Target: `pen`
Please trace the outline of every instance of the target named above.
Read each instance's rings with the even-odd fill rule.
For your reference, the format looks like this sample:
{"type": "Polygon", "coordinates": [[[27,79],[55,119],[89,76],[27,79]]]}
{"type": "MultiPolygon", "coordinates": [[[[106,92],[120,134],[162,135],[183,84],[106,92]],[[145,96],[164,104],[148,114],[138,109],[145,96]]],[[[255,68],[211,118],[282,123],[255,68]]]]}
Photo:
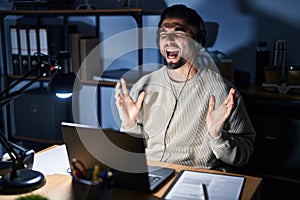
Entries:
{"type": "Polygon", "coordinates": [[[100,168],[99,165],[94,165],[92,176],[92,181],[95,182],[101,182],[101,179],[99,177],[100,172],[100,168]]]}
{"type": "Polygon", "coordinates": [[[76,159],[77,158],[73,158],[72,161],[72,166],[71,171],[72,169],[72,174],[75,178],[79,178],[81,179],[85,177],[86,175],[86,169],[84,165],[81,161],[76,159]]]}
{"type": "Polygon", "coordinates": [[[201,189],[200,194],[200,200],[206,200],[207,198],[206,197],[206,193],[205,184],[200,184],[200,191],[201,189]]]}

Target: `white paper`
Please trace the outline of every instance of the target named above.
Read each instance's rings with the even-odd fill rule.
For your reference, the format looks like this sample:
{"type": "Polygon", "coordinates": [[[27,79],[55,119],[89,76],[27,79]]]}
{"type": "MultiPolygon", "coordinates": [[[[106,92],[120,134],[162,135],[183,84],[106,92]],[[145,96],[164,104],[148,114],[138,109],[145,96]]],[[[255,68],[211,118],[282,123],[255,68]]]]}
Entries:
{"type": "Polygon", "coordinates": [[[61,174],[66,174],[71,175],[67,172],[70,167],[67,151],[66,146],[65,144],[58,146],[43,152],[37,153],[35,153],[34,158],[33,166],[32,169],[40,172],[44,174],[44,175],[61,174]]]}
{"type": "Polygon", "coordinates": [[[187,200],[197,200],[201,199],[218,200],[228,200],[226,199],[232,200],[239,199],[242,190],[244,179],[244,177],[233,176],[217,174],[205,173],[193,171],[184,171],[183,173],[174,185],[167,195],[165,199],[174,200],[184,199],[187,200]],[[202,187],[203,184],[204,190],[202,187]]]}

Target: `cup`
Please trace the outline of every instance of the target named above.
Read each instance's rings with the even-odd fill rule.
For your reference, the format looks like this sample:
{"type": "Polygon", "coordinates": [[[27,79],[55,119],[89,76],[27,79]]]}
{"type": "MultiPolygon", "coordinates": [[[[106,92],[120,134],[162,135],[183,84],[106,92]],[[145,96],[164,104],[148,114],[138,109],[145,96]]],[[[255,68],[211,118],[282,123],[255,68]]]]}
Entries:
{"type": "Polygon", "coordinates": [[[287,75],[287,84],[290,85],[300,85],[300,65],[296,65],[292,66],[289,66],[286,71],[287,75]]]}
{"type": "Polygon", "coordinates": [[[279,84],[277,85],[281,84],[281,70],[278,68],[267,68],[263,71],[265,71],[265,79],[267,84],[279,84]]]}
{"type": "Polygon", "coordinates": [[[106,179],[100,182],[98,182],[92,181],[92,169],[88,169],[86,178],[77,178],[73,176],[72,181],[72,186],[73,196],[75,200],[102,200],[111,199],[112,195],[112,179],[106,179]]]}

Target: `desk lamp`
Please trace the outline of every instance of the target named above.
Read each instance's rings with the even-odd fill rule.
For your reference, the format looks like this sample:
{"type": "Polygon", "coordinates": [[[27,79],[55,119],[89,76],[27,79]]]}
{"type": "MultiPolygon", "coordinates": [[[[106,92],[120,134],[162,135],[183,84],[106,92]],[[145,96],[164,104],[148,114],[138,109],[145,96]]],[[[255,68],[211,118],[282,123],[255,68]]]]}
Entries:
{"type": "Polygon", "coordinates": [[[4,136],[3,132],[1,130],[0,135],[0,142],[9,155],[12,161],[12,171],[9,173],[4,175],[0,180],[0,193],[7,194],[16,194],[28,192],[39,188],[44,185],[46,181],[44,175],[37,171],[28,168],[32,168],[26,164],[25,159],[30,160],[29,165],[32,165],[34,152],[33,150],[25,151],[27,150],[20,149],[14,144],[8,141],[4,136]],[[20,152],[19,154],[15,149],[16,147],[20,152]]]}
{"type": "Polygon", "coordinates": [[[54,66],[55,72],[48,84],[48,92],[56,94],[57,97],[62,98],[67,98],[71,96],[72,96],[72,94],[80,92],[82,88],[81,82],[79,80],[73,72],[68,73],[64,73],[63,71],[64,61],[70,58],[70,54],[65,51],[61,51],[57,53],[57,56],[56,65],[54,66]]]}
{"type": "MultiPolygon", "coordinates": [[[[27,151],[8,141],[1,130],[0,132],[0,142],[1,144],[7,152],[9,156],[12,161],[12,169],[10,173],[4,175],[0,180],[0,193],[9,194],[18,194],[32,191],[41,187],[46,183],[45,178],[43,174],[37,171],[31,170],[31,167],[28,165],[32,165],[34,152],[33,150],[27,151]]],[[[46,76],[48,71],[56,68],[60,69],[61,67],[54,66],[50,66],[44,63],[37,65],[30,71],[25,75],[13,83],[3,91],[0,94],[0,109],[2,108],[13,99],[21,94],[34,83],[42,77],[46,76]],[[18,91],[11,92],[14,88],[31,75],[32,75],[36,72],[38,72],[38,75],[24,85],[18,91]]],[[[76,86],[76,90],[74,89],[77,93],[82,87],[79,81],[77,81],[74,73],[70,73],[66,74],[62,73],[62,70],[57,70],[54,75],[50,80],[48,86],[54,86],[62,89],[59,91],[67,91],[72,92],[73,85],[75,79],[76,86]],[[59,87],[59,84],[66,84],[61,78],[67,81],[67,85],[59,87]],[[53,79],[56,75],[59,81],[57,84],[53,79]],[[73,80],[73,83],[70,82],[73,80]]],[[[57,91],[51,88],[47,90],[51,92],[57,91]]]]}

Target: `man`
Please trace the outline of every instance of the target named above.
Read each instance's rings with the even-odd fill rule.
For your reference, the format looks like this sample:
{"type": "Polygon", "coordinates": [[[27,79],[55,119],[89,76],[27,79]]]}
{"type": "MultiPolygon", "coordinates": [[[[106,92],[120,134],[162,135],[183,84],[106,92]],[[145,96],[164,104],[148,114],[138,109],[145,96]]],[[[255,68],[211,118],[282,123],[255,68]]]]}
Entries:
{"type": "Polygon", "coordinates": [[[211,169],[227,170],[229,165],[242,166],[247,162],[252,153],[255,134],[239,93],[228,82],[223,80],[220,74],[206,66],[201,65],[199,61],[199,50],[203,47],[198,42],[205,43],[205,33],[203,20],[194,10],[182,5],[173,5],[162,12],[157,34],[157,41],[161,53],[165,59],[166,65],[160,69],[142,77],[132,88],[129,95],[124,78],[116,86],[115,99],[122,125],[121,130],[125,132],[141,133],[145,139],[147,159],[211,169]]]}

